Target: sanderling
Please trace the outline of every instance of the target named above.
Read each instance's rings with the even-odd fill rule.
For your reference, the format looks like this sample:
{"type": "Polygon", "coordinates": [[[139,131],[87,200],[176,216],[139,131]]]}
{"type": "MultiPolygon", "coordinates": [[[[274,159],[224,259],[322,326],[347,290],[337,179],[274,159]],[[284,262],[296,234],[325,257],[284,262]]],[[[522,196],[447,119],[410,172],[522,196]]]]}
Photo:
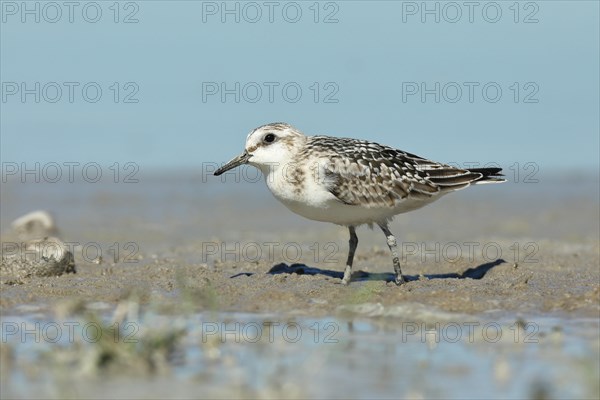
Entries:
{"type": "Polygon", "coordinates": [[[323,136],[307,136],[286,123],[273,123],[256,128],[247,136],[245,151],[214,172],[216,176],[243,164],[253,165],[261,171],[272,194],[290,210],[309,219],[328,222],[348,227],[350,236],[348,257],[342,283],[347,285],[351,280],[353,260],[358,241],[356,227],[363,224],[371,226],[376,223],[384,233],[391,253],[396,276],[395,283],[399,285],[404,282],[401,270],[395,237],[388,228],[388,222],[396,215],[420,208],[438,199],[443,195],[474,184],[503,182],[501,168],[487,168],[463,169],[425,159],[416,155],[372,142],[354,139],[323,136]]]}

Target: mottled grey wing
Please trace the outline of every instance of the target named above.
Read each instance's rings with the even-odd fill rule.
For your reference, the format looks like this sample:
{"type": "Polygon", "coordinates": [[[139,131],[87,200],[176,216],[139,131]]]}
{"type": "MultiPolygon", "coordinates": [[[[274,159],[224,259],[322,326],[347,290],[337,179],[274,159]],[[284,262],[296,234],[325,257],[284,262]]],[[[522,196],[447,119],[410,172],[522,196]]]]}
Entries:
{"type": "Polygon", "coordinates": [[[482,175],[431,161],[409,153],[371,142],[349,139],[319,137],[322,145],[330,149],[335,147],[335,152],[331,152],[324,166],[329,191],[345,204],[358,205],[365,207],[393,207],[406,198],[418,199],[427,199],[441,192],[459,189],[467,186],[473,181],[479,179],[482,175]]]}

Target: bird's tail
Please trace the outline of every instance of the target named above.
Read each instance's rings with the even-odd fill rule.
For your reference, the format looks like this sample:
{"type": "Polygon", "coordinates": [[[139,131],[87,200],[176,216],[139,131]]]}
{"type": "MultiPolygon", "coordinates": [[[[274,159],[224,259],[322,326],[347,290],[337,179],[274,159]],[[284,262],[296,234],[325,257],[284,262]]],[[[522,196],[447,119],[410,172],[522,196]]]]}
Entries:
{"type": "Polygon", "coordinates": [[[502,168],[471,168],[467,170],[470,172],[482,174],[481,178],[472,183],[478,184],[497,183],[505,182],[504,176],[505,175],[501,174],[502,168]]]}

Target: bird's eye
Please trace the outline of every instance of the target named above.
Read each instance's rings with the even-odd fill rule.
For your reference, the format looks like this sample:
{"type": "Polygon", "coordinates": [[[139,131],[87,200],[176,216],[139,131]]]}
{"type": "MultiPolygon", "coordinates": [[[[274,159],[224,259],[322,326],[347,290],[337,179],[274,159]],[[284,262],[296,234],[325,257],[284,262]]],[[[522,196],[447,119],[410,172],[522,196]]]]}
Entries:
{"type": "Polygon", "coordinates": [[[267,143],[271,143],[274,142],[275,138],[276,138],[274,134],[270,133],[264,137],[264,141],[267,143]]]}

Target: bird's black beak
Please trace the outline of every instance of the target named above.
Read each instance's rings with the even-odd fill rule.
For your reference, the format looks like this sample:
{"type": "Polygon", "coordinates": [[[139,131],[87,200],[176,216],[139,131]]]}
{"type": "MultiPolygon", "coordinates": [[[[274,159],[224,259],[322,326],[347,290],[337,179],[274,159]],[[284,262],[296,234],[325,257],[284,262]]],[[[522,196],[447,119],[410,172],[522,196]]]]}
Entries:
{"type": "Polygon", "coordinates": [[[236,157],[224,165],[216,171],[214,173],[215,176],[218,176],[227,171],[243,164],[246,164],[251,157],[251,156],[252,155],[245,151],[242,154],[236,157]]]}

